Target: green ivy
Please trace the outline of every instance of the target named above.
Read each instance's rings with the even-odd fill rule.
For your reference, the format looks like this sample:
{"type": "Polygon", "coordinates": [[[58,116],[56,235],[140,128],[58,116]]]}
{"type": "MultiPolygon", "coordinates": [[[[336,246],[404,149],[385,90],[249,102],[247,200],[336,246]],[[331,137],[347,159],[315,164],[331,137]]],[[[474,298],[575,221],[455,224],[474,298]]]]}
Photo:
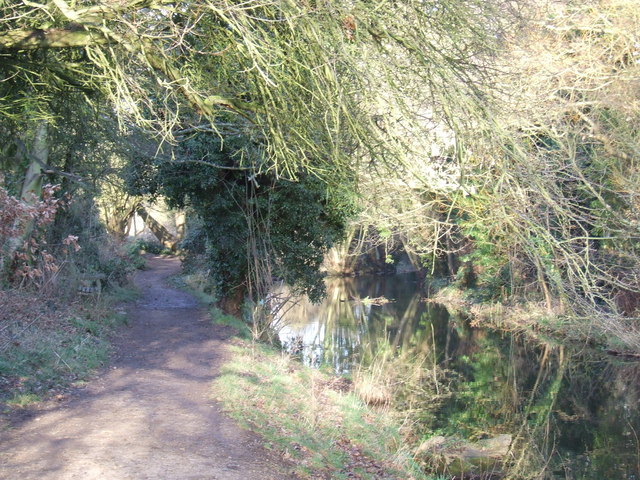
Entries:
{"type": "MultiPolygon", "coordinates": [[[[269,173],[258,173],[254,170],[238,169],[249,153],[255,157],[259,148],[245,139],[231,139],[223,142],[211,135],[198,135],[181,146],[181,157],[187,161],[159,164],[148,162],[142,170],[138,169],[135,188],[165,195],[171,207],[188,208],[193,213],[190,217],[187,237],[181,246],[191,258],[204,256],[207,264],[198,266],[209,272],[213,288],[220,297],[225,297],[246,286],[249,274],[248,263],[255,257],[269,260],[273,275],[293,287],[296,293],[305,294],[318,301],[324,293],[324,286],[319,269],[327,249],[344,235],[347,219],[356,214],[354,194],[344,187],[331,186],[312,176],[299,172],[297,181],[282,180],[269,173]],[[197,162],[188,162],[192,158],[205,158],[215,166],[197,162]]],[[[254,158],[253,165],[260,162],[254,158]]]]}

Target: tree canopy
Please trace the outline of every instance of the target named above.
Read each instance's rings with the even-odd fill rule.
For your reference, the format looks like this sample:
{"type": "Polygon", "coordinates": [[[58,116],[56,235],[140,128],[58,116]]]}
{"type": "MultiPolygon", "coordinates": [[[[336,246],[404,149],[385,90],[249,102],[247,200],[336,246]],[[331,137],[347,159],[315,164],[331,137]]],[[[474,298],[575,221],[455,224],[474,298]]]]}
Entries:
{"type": "Polygon", "coordinates": [[[46,99],[61,90],[99,91],[107,97],[123,122],[134,122],[170,143],[195,130],[207,130],[223,136],[246,133],[266,154],[257,156],[248,151],[237,161],[240,166],[257,170],[274,169],[276,174],[294,179],[300,169],[328,178],[351,168],[361,159],[402,163],[425,135],[424,125],[460,124],[487,99],[482,85],[487,78],[487,59],[500,39],[499,2],[449,0],[445,1],[367,2],[338,3],[258,0],[246,2],[221,1],[181,2],[158,0],[131,0],[120,2],[68,2],[57,0],[43,4],[28,2],[3,2],[0,48],[3,58],[3,99],[4,114],[18,116],[28,107],[32,118],[47,117],[46,99]]]}
{"type": "MultiPolygon", "coordinates": [[[[80,182],[82,176],[65,170],[58,151],[40,147],[74,143],[64,135],[73,122],[92,111],[92,132],[121,132],[120,162],[137,169],[148,193],[154,183],[181,205],[186,197],[204,218],[224,196],[212,200],[212,191],[228,193],[237,206],[241,189],[247,204],[237,212],[246,223],[246,205],[303,199],[298,188],[310,194],[309,212],[319,215],[348,189],[361,195],[362,223],[376,226],[378,237],[386,241],[393,235],[424,259],[449,257],[449,273],[456,273],[454,257],[483,285],[498,292],[541,295],[548,305],[575,317],[634,315],[639,304],[637,127],[638,55],[637,9],[630,0],[591,0],[579,5],[572,1],[433,0],[322,2],[313,0],[183,1],[156,0],[86,1],[52,0],[44,3],[9,1],[0,2],[0,104],[3,168],[10,176],[39,179],[43,174],[80,182]],[[177,192],[175,171],[198,180],[177,192]],[[250,195],[261,188],[275,196],[250,195]]],[[[12,192],[37,190],[38,184],[24,180],[12,192]]],[[[323,235],[308,223],[306,232],[323,235]]],[[[67,147],[71,159],[81,152],[67,147]]]]}

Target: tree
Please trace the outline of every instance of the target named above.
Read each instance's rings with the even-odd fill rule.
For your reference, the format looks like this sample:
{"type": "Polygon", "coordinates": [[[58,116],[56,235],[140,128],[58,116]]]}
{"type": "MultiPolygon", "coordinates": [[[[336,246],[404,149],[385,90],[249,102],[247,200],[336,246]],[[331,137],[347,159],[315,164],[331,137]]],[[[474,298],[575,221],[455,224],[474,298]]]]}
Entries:
{"type": "Polygon", "coordinates": [[[496,118],[493,141],[478,142],[474,152],[479,158],[471,173],[477,194],[467,197],[463,205],[463,228],[474,243],[503,268],[507,285],[515,293],[542,293],[547,307],[626,339],[627,344],[637,349],[637,334],[633,334],[633,323],[623,318],[637,316],[640,295],[638,243],[639,238],[637,149],[639,112],[637,106],[639,57],[636,4],[622,0],[596,0],[579,4],[572,2],[541,2],[533,22],[528,24],[507,55],[510,66],[498,83],[504,93],[504,107],[496,118]]]}
{"type": "Polygon", "coordinates": [[[174,155],[179,161],[233,171],[245,171],[244,179],[258,179],[273,187],[273,192],[295,191],[295,187],[281,185],[281,179],[300,179],[308,190],[311,177],[321,178],[337,190],[341,182],[353,183],[359,169],[371,170],[396,165],[406,174],[443,130],[454,133],[486,116],[486,88],[492,55],[499,46],[508,11],[501,3],[482,0],[386,1],[373,5],[366,0],[346,4],[263,0],[184,2],[161,0],[71,3],[57,0],[44,4],[9,2],[1,6],[4,20],[0,32],[0,52],[9,60],[3,68],[5,116],[19,119],[23,114],[51,118],[47,102],[53,91],[66,88],[109,100],[123,127],[134,124],[158,138],[166,154],[198,132],[218,135],[220,151],[210,150],[198,156],[174,155]],[[229,163],[217,164],[211,160],[234,138],[243,139],[229,163]]]}
{"type": "MultiPolygon", "coordinates": [[[[486,59],[495,47],[500,28],[498,7],[487,1],[383,2],[375,7],[364,1],[348,5],[284,1],[218,2],[173,2],[165,0],[129,0],[121,3],[91,2],[75,7],[61,0],[42,5],[13,2],[3,7],[4,23],[0,36],[0,48],[8,59],[5,79],[37,85],[43,82],[103,91],[122,118],[128,118],[173,142],[184,129],[210,129],[222,135],[245,132],[263,143],[267,156],[242,161],[245,166],[295,178],[300,168],[327,177],[352,169],[355,157],[401,163],[409,147],[397,133],[404,130],[415,138],[425,133],[414,126],[437,123],[461,124],[462,113],[468,114],[484,101],[481,85],[486,76],[486,59]],[[35,57],[46,59],[36,66],[35,57]]],[[[26,104],[27,99],[7,97],[17,106],[26,104]]]]}
{"type": "MultiPolygon", "coordinates": [[[[345,184],[338,190],[310,175],[300,176],[296,182],[279,179],[271,174],[256,175],[242,170],[229,170],[208,165],[177,161],[147,160],[130,167],[128,179],[131,191],[137,194],[163,195],[171,206],[190,209],[190,232],[183,245],[188,254],[187,262],[209,270],[215,292],[227,311],[238,313],[241,302],[247,293],[256,304],[267,296],[273,278],[281,279],[290,286],[296,294],[306,294],[316,301],[324,294],[324,286],[319,269],[327,249],[344,234],[347,219],[353,214],[354,206],[345,184]]],[[[246,148],[247,139],[226,140],[223,146],[215,135],[201,133],[183,144],[179,152],[182,156],[210,154],[210,159],[215,165],[233,167],[236,155],[246,148]]]]}

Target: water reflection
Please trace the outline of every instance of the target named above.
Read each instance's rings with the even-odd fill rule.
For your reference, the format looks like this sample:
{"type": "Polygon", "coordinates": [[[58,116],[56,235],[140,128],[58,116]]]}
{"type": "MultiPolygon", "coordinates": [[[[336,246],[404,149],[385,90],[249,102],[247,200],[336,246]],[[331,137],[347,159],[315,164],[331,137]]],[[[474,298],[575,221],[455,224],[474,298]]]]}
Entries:
{"type": "Polygon", "coordinates": [[[391,352],[398,362],[412,362],[420,368],[429,369],[431,396],[425,401],[424,387],[398,392],[400,404],[409,405],[418,422],[417,432],[425,438],[439,435],[475,440],[506,433],[513,437],[515,446],[509,458],[510,478],[573,479],[615,479],[640,480],[640,422],[638,411],[640,396],[640,364],[611,358],[586,348],[571,348],[557,344],[534,342],[530,338],[473,327],[463,319],[450,316],[443,307],[423,301],[416,278],[411,276],[327,279],[328,297],[322,304],[315,305],[302,301],[289,310],[281,320],[284,324],[279,337],[288,350],[299,353],[304,363],[311,366],[330,365],[338,373],[349,373],[358,365],[370,366],[382,352],[391,352]],[[394,301],[383,305],[373,305],[368,301],[383,296],[394,301]]]}

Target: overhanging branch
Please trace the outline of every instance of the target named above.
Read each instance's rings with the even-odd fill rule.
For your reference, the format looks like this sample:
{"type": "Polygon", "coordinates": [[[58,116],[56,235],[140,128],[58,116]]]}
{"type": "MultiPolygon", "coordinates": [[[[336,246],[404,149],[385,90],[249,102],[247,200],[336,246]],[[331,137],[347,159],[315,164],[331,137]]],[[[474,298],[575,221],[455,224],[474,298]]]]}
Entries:
{"type": "Polygon", "coordinates": [[[53,28],[44,30],[40,29],[22,29],[14,30],[0,34],[0,50],[30,50],[42,48],[70,48],[109,43],[109,39],[99,32],[87,30],[80,26],[73,28],[53,28]]]}

